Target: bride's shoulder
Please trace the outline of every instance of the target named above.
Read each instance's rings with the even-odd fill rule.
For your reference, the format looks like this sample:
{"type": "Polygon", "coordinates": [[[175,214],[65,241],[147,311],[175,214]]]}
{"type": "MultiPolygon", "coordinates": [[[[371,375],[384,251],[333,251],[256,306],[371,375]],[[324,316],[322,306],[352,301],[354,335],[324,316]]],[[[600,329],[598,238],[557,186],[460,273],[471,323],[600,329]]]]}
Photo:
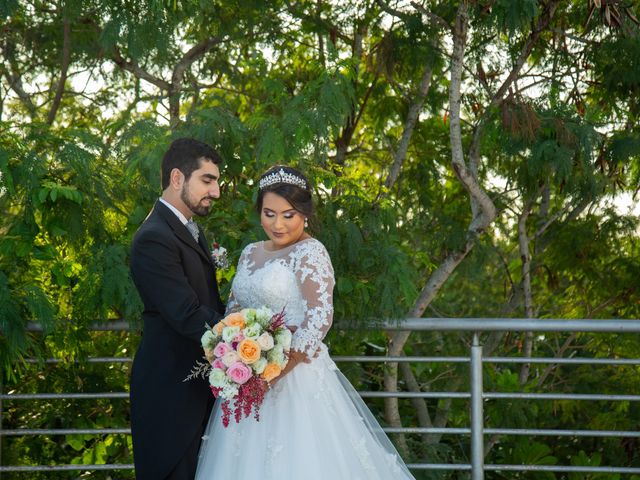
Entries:
{"type": "Polygon", "coordinates": [[[247,244],[243,249],[241,253],[241,257],[247,257],[251,256],[251,255],[262,242],[258,241],[259,242],[255,242],[247,244]]]}
{"type": "Polygon", "coordinates": [[[330,259],[329,254],[326,248],[323,243],[319,240],[313,237],[309,237],[299,242],[296,245],[296,249],[299,254],[317,258],[330,259]]]}

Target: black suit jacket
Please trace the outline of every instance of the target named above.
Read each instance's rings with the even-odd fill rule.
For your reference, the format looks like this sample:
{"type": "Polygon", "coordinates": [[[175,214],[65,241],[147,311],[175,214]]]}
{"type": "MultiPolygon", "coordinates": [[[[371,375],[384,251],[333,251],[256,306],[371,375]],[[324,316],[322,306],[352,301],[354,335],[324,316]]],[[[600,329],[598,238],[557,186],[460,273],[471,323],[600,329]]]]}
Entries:
{"type": "Polygon", "coordinates": [[[167,206],[158,201],[134,237],[130,261],[131,274],[144,304],[143,320],[144,324],[142,339],[133,363],[130,388],[132,433],[137,480],[157,480],[165,477],[184,455],[185,450],[206,421],[214,402],[206,381],[199,379],[183,382],[196,362],[202,359],[203,352],[199,341],[206,324],[212,325],[221,319],[225,308],[219,296],[214,267],[202,231],[198,245],[187,229],[167,206]]]}

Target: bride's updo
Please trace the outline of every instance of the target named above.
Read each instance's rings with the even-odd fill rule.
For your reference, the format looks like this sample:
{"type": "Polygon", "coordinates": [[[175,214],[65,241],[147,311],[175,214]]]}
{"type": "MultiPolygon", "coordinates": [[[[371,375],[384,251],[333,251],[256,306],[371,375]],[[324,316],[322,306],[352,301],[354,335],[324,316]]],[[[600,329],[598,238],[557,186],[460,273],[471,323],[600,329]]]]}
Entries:
{"type": "Polygon", "coordinates": [[[259,191],[256,201],[256,211],[260,214],[262,210],[264,195],[270,191],[282,197],[296,210],[311,220],[314,212],[311,184],[305,175],[295,168],[286,166],[276,165],[265,172],[260,178],[258,182],[259,191]]]}

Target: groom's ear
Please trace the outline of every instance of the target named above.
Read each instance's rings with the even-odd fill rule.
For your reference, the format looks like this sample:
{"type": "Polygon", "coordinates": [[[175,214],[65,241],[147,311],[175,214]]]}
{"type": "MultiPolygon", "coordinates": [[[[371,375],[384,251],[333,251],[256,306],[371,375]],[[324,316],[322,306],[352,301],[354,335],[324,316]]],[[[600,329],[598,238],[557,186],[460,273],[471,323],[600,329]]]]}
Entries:
{"type": "Polygon", "coordinates": [[[173,189],[180,190],[184,183],[185,178],[183,173],[177,168],[173,168],[170,173],[170,185],[173,189]]]}

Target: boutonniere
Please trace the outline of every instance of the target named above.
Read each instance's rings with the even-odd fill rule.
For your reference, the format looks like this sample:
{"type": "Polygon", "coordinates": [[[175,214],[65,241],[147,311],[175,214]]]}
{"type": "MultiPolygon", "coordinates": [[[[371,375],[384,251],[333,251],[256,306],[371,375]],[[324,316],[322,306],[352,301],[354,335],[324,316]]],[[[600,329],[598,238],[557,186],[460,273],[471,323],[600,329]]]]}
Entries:
{"type": "Polygon", "coordinates": [[[226,249],[216,242],[214,242],[212,246],[211,255],[213,261],[217,269],[224,270],[229,267],[229,262],[226,249]]]}

